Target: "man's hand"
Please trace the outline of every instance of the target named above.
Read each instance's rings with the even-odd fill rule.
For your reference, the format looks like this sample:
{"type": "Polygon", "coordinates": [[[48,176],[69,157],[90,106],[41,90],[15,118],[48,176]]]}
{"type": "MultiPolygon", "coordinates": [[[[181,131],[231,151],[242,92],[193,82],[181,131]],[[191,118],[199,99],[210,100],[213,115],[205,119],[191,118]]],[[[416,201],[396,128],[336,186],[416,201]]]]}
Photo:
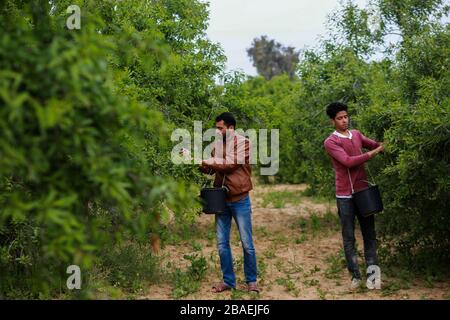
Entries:
{"type": "Polygon", "coordinates": [[[370,158],[372,158],[377,154],[384,151],[384,147],[383,144],[379,144],[381,145],[375,149],[372,150],[368,152],[370,158]]]}
{"type": "Polygon", "coordinates": [[[215,163],[215,162],[214,158],[210,158],[202,161],[202,166],[207,166],[215,163]]]}
{"type": "Polygon", "coordinates": [[[199,170],[203,173],[208,174],[212,174],[216,172],[206,164],[208,164],[208,161],[206,160],[202,160],[200,167],[199,165],[199,170]]]}

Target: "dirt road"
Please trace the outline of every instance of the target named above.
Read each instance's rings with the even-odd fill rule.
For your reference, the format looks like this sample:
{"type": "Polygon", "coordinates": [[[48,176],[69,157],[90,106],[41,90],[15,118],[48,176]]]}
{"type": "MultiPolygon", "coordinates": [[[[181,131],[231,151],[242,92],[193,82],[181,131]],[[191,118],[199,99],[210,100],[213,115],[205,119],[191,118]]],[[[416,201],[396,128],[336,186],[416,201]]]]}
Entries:
{"type": "MultiPolygon", "coordinates": [[[[199,232],[195,239],[164,247],[159,254],[168,271],[175,268],[186,269],[189,264],[183,255],[196,255],[205,257],[207,264],[207,270],[196,291],[179,298],[186,299],[342,299],[450,299],[450,279],[441,279],[437,281],[427,281],[427,279],[413,279],[408,271],[383,273],[382,265],[382,290],[368,291],[365,287],[353,293],[349,291],[350,277],[345,267],[339,223],[334,202],[319,201],[313,198],[302,196],[302,191],[307,187],[303,185],[269,185],[259,186],[251,194],[253,214],[253,230],[259,270],[259,284],[261,291],[260,295],[246,293],[245,287],[242,250],[235,224],[232,227],[231,242],[238,284],[237,290],[216,294],[211,292],[211,284],[221,280],[221,275],[213,229],[214,215],[202,215],[199,220],[199,232]]],[[[173,283],[153,284],[142,298],[147,299],[174,299],[173,283]]],[[[356,233],[361,266],[363,267],[361,234],[358,227],[356,233]]]]}

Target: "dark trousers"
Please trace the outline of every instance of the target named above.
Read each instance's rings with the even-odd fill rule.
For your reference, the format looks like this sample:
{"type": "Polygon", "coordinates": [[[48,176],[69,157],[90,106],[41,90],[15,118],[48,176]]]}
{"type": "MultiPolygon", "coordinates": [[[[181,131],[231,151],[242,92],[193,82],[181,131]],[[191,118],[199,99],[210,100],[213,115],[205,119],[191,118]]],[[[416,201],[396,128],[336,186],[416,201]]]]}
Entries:
{"type": "Polygon", "coordinates": [[[352,198],[337,198],[337,204],[338,212],[341,224],[343,243],[344,251],[348,269],[351,274],[352,272],[353,277],[361,278],[358,264],[357,253],[355,245],[355,215],[359,222],[363,238],[364,246],[364,253],[366,266],[378,264],[376,250],[376,239],[374,215],[367,217],[363,217],[359,212],[352,198]]]}

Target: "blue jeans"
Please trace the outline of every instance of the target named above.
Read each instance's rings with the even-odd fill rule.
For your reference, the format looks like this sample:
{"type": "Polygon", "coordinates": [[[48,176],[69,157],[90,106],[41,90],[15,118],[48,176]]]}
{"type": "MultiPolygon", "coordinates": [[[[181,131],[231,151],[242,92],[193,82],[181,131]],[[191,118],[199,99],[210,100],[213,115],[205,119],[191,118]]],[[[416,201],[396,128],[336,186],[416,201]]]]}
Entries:
{"type": "Polygon", "coordinates": [[[231,249],[229,240],[230,238],[231,222],[233,217],[236,222],[243,248],[244,262],[244,272],[247,283],[256,281],[257,277],[257,271],[256,254],[253,243],[252,234],[252,224],[251,217],[252,213],[251,206],[250,197],[248,196],[238,201],[226,203],[227,211],[225,214],[219,214],[215,215],[216,233],[219,254],[224,283],[229,286],[235,288],[236,286],[236,279],[233,267],[233,262],[231,249]]]}

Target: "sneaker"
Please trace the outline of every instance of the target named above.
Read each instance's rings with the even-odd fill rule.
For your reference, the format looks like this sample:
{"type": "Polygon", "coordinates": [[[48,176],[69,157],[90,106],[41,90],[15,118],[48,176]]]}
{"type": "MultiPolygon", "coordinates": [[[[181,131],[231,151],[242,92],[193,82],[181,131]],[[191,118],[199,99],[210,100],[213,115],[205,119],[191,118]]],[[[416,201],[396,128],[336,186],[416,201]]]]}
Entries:
{"type": "Polygon", "coordinates": [[[350,290],[353,291],[354,291],[360,287],[361,283],[362,282],[360,278],[352,277],[351,285],[350,286],[350,290]]]}
{"type": "Polygon", "coordinates": [[[369,290],[372,290],[377,289],[377,290],[381,289],[381,275],[380,268],[376,265],[372,265],[367,268],[366,277],[367,275],[366,286],[369,290]]]}

